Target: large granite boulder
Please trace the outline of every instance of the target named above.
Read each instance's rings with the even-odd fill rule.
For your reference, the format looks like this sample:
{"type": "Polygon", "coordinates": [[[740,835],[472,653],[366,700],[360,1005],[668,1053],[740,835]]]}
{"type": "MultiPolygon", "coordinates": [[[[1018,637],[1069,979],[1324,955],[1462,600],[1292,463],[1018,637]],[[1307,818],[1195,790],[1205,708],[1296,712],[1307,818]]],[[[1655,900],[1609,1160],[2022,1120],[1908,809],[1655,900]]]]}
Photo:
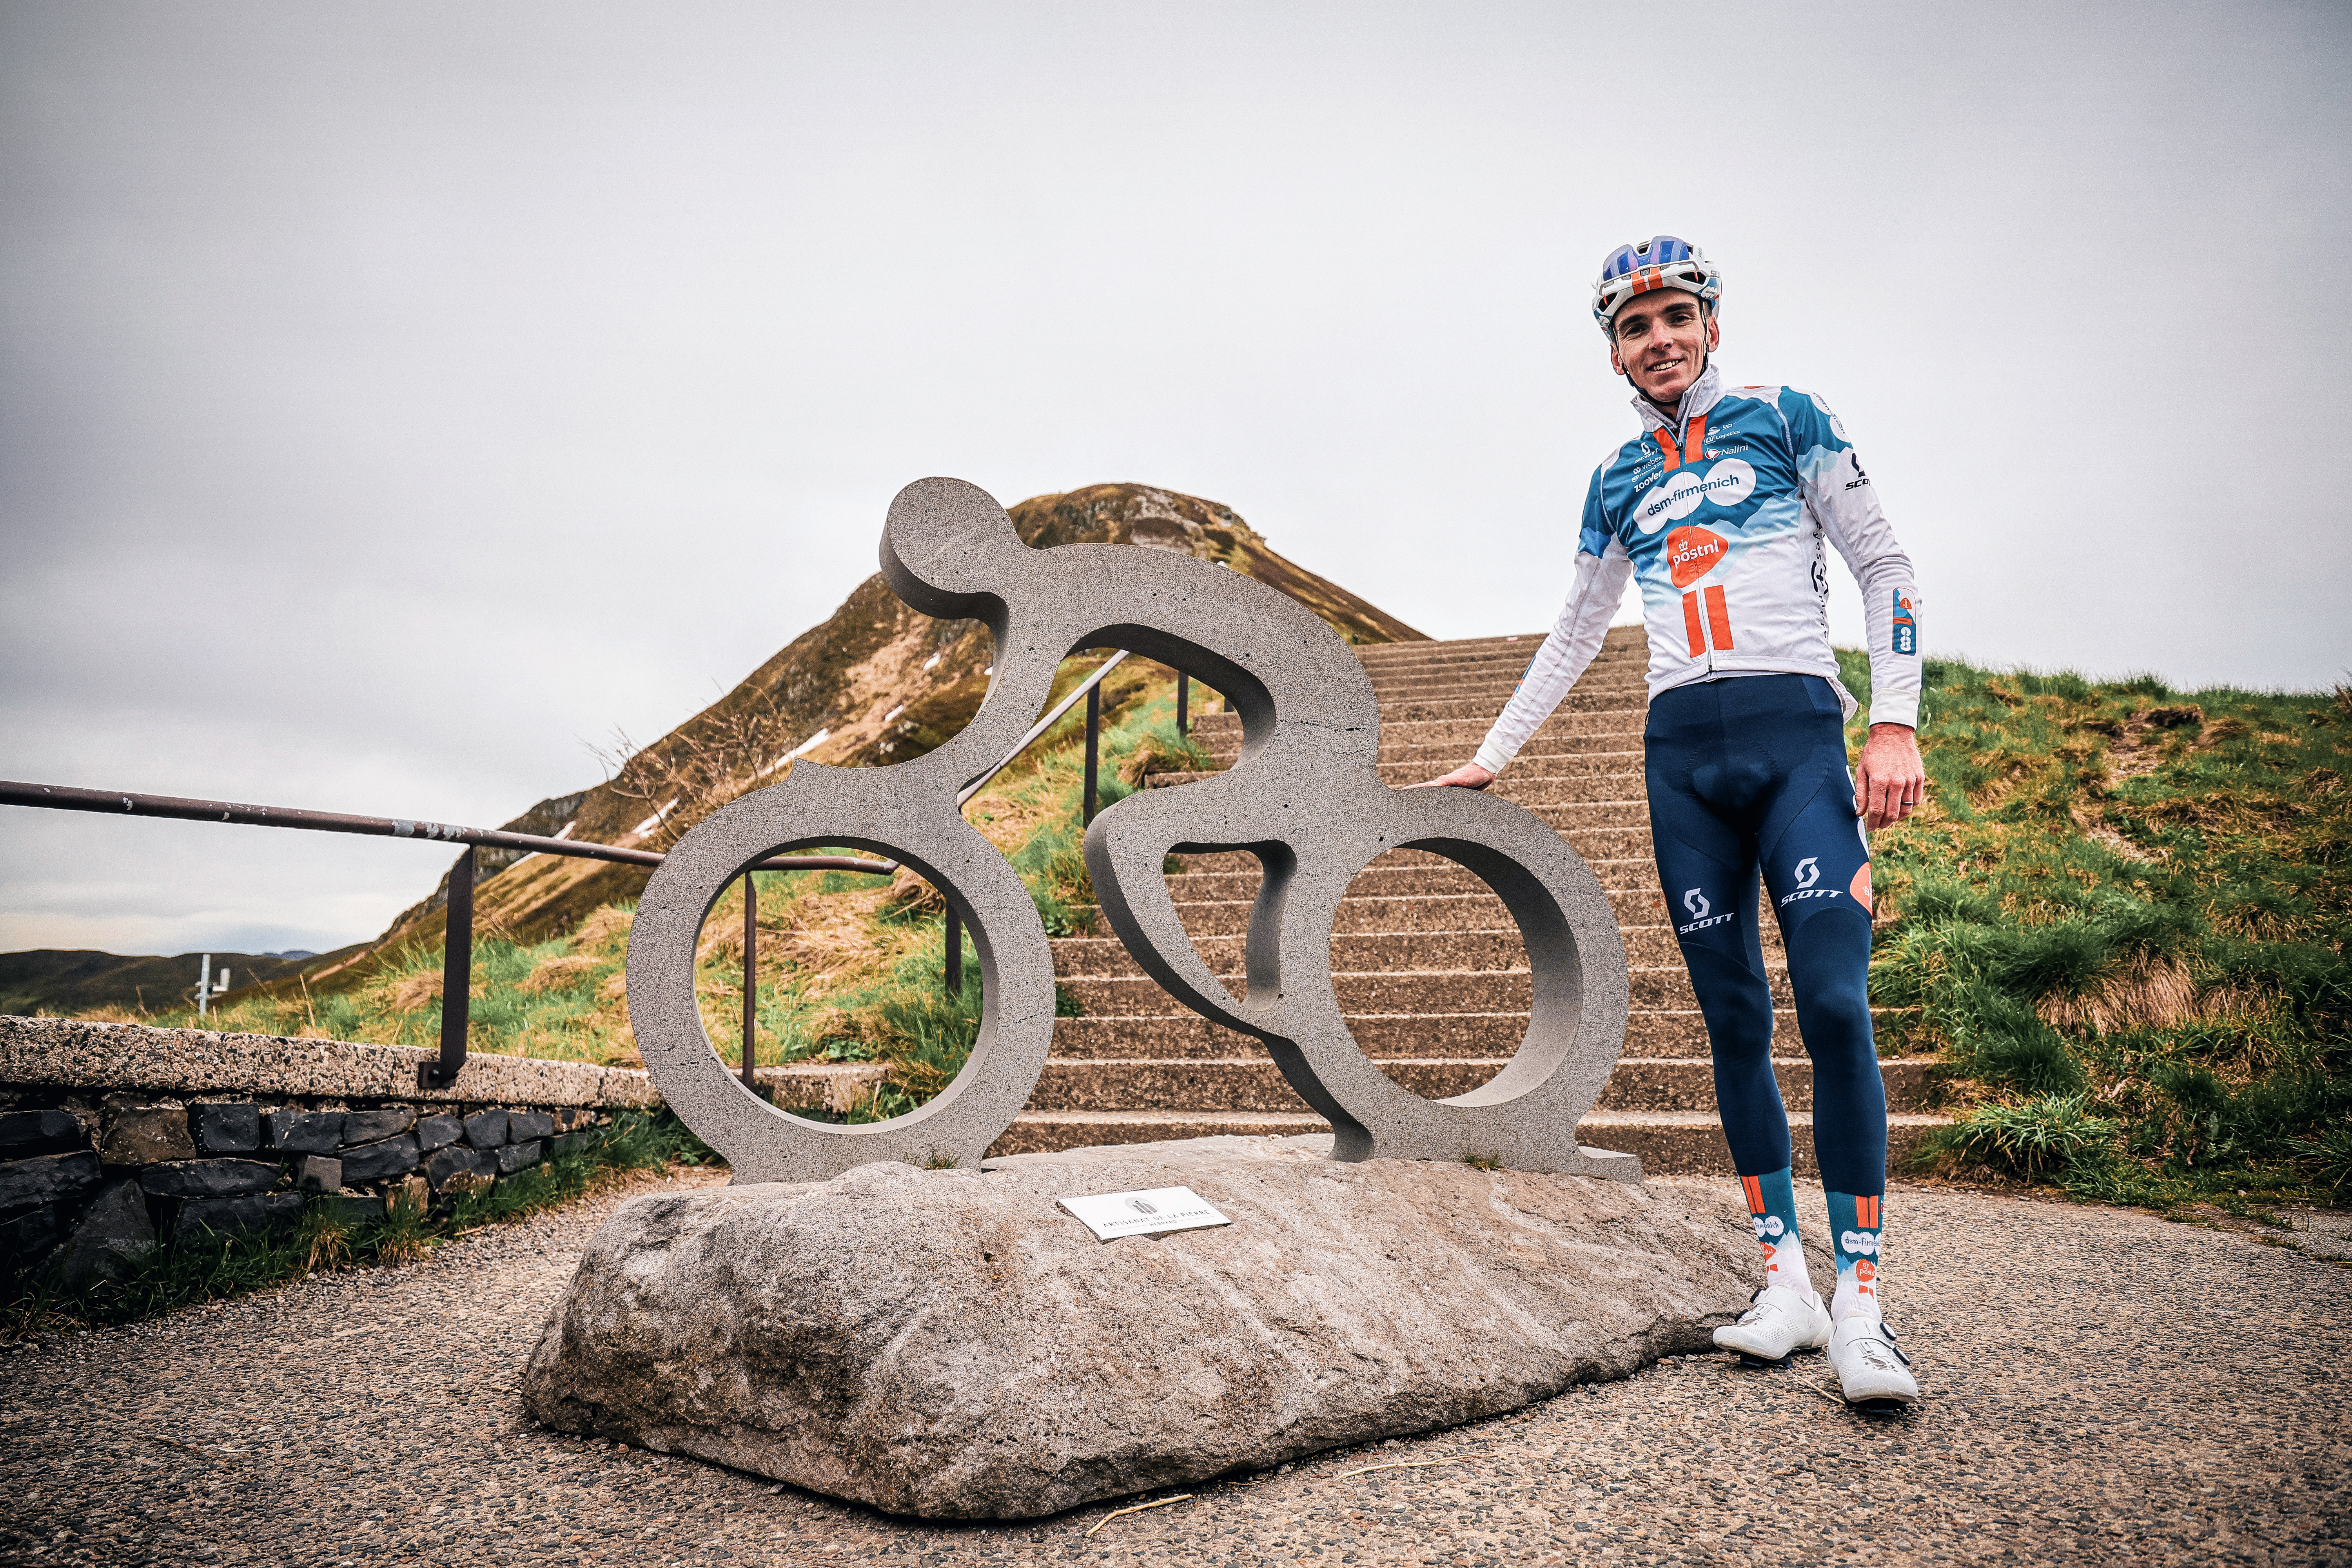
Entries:
{"type": "Polygon", "coordinates": [[[1334,1163],[1322,1139],[1220,1138],[1016,1157],[978,1172],[867,1164],[820,1184],[752,1185],[631,1200],[593,1241],[527,1366],[526,1406],[547,1426],[686,1453],[892,1511],[936,1517],[1021,1518],[1353,1443],[1493,1415],[1583,1382],[1622,1377],[1662,1354],[1707,1347],[1708,1331],[1745,1306],[1759,1267],[1750,1223],[1730,1191],[1391,1160],[1334,1163]],[[1188,1184],[1234,1222],[1219,1228],[1098,1241],[1055,1198],[1188,1184]]]}

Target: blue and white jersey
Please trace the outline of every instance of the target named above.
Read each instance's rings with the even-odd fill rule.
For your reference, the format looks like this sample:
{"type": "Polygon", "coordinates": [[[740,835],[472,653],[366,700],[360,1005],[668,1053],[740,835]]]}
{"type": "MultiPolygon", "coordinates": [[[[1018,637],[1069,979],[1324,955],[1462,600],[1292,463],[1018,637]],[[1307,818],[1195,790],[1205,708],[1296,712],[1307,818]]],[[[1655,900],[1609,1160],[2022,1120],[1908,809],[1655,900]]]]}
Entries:
{"type": "Polygon", "coordinates": [[[1498,773],[1555,708],[1597,653],[1629,574],[1640,585],[1650,652],[1650,696],[1685,683],[1734,675],[1795,672],[1838,679],[1828,634],[1828,548],[1834,546],[1862,587],[1869,629],[1874,721],[1916,726],[1920,687],[1919,602],[1913,571],[1837,418],[1818,396],[1779,384],[1723,388],[1712,365],[1685,395],[1673,424],[1637,396],[1644,431],[1612,452],[1593,474],[1584,506],[1574,583],[1560,617],[1476,755],[1479,765],[1498,773]]]}

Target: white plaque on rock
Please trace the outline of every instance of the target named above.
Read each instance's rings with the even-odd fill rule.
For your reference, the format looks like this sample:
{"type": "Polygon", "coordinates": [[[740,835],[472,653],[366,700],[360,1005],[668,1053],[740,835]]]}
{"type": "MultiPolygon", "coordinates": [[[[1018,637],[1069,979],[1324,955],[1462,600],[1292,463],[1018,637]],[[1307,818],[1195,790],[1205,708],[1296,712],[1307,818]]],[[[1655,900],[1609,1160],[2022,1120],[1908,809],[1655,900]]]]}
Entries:
{"type": "Polygon", "coordinates": [[[1058,1199],[1058,1204],[1087,1226],[1098,1238],[1106,1241],[1121,1236],[1150,1234],[1231,1224],[1228,1218],[1186,1185],[1149,1190],[1058,1199]]]}

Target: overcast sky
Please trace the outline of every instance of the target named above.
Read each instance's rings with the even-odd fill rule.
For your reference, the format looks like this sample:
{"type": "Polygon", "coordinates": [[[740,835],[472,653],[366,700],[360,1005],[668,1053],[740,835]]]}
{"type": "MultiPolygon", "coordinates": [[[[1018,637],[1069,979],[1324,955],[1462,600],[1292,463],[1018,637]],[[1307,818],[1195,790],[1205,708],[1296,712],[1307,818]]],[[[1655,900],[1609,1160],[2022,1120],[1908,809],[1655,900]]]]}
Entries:
{"type": "MultiPolygon", "coordinates": [[[[1611,246],[1664,231],[1696,240],[1726,270],[1724,368],[1820,392],[1839,411],[1920,570],[1930,651],[2203,683],[2321,688],[2352,667],[2343,335],[2351,13],[2344,5],[2050,6],[1475,5],[862,5],[0,2],[0,776],[488,824],[600,775],[592,743],[664,731],[830,611],[868,571],[887,500],[908,479],[950,473],[1013,500],[1104,480],[1150,481],[1229,503],[1287,554],[1439,637],[1543,628],[1565,588],[1587,474],[1634,426],[1588,314],[1589,281],[1611,246]]],[[[439,875],[446,851],[405,844],[0,809],[0,948],[322,949],[373,934],[439,875]]],[[[1854,590],[1840,576],[1840,635],[1859,637],[1854,590]]]]}

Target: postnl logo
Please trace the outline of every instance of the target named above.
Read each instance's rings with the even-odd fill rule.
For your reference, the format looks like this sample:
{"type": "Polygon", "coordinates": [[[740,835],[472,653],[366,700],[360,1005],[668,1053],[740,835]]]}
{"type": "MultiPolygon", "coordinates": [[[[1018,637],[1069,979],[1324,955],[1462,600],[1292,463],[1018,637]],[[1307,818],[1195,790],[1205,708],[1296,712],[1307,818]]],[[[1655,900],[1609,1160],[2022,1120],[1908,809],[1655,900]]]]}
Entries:
{"type": "Polygon", "coordinates": [[[1718,460],[1702,476],[1687,466],[1677,470],[1667,481],[1647,491],[1634,502],[1634,521],[1643,534],[1652,534],[1669,522],[1679,521],[1694,512],[1703,501],[1726,509],[1738,506],[1755,492],[1755,471],[1748,462],[1734,458],[1718,460]]]}
{"type": "Polygon", "coordinates": [[[1700,526],[1685,526],[1673,531],[1666,538],[1666,552],[1671,579],[1676,589],[1685,588],[1707,574],[1725,557],[1728,543],[1722,536],[1700,526]]]}

